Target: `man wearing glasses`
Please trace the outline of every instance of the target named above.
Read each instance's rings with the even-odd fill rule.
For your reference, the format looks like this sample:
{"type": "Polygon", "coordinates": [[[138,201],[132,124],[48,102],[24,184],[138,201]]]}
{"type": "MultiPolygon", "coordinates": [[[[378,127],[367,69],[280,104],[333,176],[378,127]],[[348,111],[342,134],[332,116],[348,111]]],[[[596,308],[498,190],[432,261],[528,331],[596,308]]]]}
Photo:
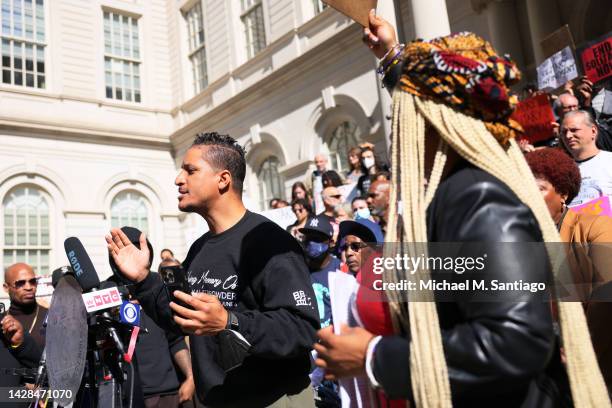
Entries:
{"type": "Polygon", "coordinates": [[[339,236],[340,248],[342,252],[342,257],[348,268],[350,273],[355,276],[359,273],[362,265],[362,261],[365,261],[363,254],[365,248],[368,248],[369,244],[380,244],[383,240],[383,235],[379,225],[367,219],[357,219],[344,221],[340,223],[340,231],[339,236]]]}
{"type": "Polygon", "coordinates": [[[43,325],[48,309],[38,304],[35,297],[37,288],[38,281],[31,266],[24,263],[17,263],[8,267],[5,272],[4,281],[4,290],[8,293],[10,300],[10,307],[8,311],[8,315],[13,316],[23,327],[24,331],[28,333],[42,349],[45,344],[45,335],[43,329],[43,325]]]}

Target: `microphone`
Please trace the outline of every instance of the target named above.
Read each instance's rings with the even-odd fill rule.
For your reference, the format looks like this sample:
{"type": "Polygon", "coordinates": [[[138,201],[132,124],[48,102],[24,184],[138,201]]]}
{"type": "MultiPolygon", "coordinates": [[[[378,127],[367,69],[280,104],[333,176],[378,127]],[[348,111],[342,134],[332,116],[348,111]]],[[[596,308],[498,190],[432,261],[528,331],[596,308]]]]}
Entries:
{"type": "MultiPolygon", "coordinates": [[[[70,237],[65,240],[64,245],[67,256],[74,271],[75,277],[85,293],[100,288],[101,284],[96,271],[91,260],[81,242],[77,237],[70,237]]],[[[122,341],[119,336],[115,327],[110,325],[106,328],[110,337],[125,361],[131,363],[131,357],[125,352],[125,348],[122,341]]],[[[113,320],[107,310],[101,313],[103,317],[111,321],[113,320]]]]}
{"type": "Polygon", "coordinates": [[[51,390],[70,390],[71,392],[62,393],[56,401],[62,406],[66,406],[74,401],[80,386],[85,366],[88,337],[87,315],[81,294],[82,290],[74,276],[67,275],[60,280],[54,292],[47,316],[45,356],[47,367],[47,376],[51,390]]]}
{"type": "Polygon", "coordinates": [[[100,280],[91,260],[81,242],[77,237],[69,237],[64,242],[64,246],[66,254],[74,271],[75,277],[80,285],[84,292],[88,292],[93,289],[98,288],[100,284],[100,280]]]}

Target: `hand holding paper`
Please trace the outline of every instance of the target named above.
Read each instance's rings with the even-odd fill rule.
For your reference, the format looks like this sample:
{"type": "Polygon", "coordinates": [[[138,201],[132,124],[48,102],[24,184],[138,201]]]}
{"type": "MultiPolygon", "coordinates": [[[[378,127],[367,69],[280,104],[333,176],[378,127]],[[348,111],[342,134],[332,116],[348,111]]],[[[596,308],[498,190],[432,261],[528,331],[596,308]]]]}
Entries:
{"type": "Polygon", "coordinates": [[[382,59],[388,51],[392,49],[397,44],[397,40],[394,28],[391,24],[382,18],[376,15],[374,10],[371,10],[369,16],[369,27],[364,28],[364,34],[363,41],[372,51],[378,59],[382,59]]]}
{"type": "Polygon", "coordinates": [[[322,1],[367,28],[369,24],[369,14],[371,9],[376,9],[377,4],[377,0],[324,0],[322,1]]]}

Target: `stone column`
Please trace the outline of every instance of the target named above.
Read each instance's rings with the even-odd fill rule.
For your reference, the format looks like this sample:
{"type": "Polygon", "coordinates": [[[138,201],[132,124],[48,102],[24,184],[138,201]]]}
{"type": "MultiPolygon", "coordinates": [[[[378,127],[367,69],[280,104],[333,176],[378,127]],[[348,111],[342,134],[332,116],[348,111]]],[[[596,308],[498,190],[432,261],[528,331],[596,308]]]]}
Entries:
{"type": "MultiPolygon", "coordinates": [[[[382,124],[384,131],[386,149],[388,154],[391,137],[391,120],[387,119],[391,117],[392,111],[392,101],[388,91],[382,87],[381,77],[376,73],[378,93],[380,104],[380,112],[382,124]]],[[[396,34],[398,25],[393,0],[379,0],[378,3],[376,13],[391,23],[396,29],[396,34]]]]}
{"type": "Polygon", "coordinates": [[[547,56],[544,56],[540,45],[541,40],[556,30],[561,27],[561,21],[556,1],[552,0],[526,0],[529,28],[536,66],[540,64],[547,56]]]}
{"type": "Polygon", "coordinates": [[[488,2],[485,13],[489,30],[490,36],[487,40],[491,42],[498,52],[504,54],[508,53],[519,67],[524,67],[525,61],[523,54],[519,30],[519,26],[517,22],[514,0],[493,0],[488,2]]]}
{"type": "Polygon", "coordinates": [[[450,34],[450,25],[445,0],[411,0],[412,12],[414,23],[416,37],[428,40],[433,38],[450,34]]]}

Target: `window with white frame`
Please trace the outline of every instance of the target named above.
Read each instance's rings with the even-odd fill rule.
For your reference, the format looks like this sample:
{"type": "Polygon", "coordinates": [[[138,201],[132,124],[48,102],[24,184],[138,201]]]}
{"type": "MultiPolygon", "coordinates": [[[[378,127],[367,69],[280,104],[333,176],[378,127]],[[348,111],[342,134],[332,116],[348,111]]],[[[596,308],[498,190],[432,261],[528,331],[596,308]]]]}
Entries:
{"type": "Polygon", "coordinates": [[[266,47],[266,40],[262,0],[241,0],[242,4],[242,9],[241,18],[244,28],[247,52],[248,58],[251,58],[266,47]]]}
{"type": "Polygon", "coordinates": [[[257,174],[257,177],[259,181],[259,203],[261,209],[267,209],[268,204],[270,199],[275,198],[279,198],[284,199],[284,184],[283,179],[278,170],[280,166],[280,160],[275,156],[268,156],[262,163],[257,174]]]}
{"type": "Polygon", "coordinates": [[[357,147],[361,139],[360,130],[353,121],[345,121],[341,123],[332,131],[331,136],[327,143],[332,167],[341,173],[349,170],[348,155],[348,151],[353,147],[357,147]]]}
{"type": "Polygon", "coordinates": [[[312,0],[313,2],[314,11],[315,15],[318,14],[328,7],[328,5],[321,0],[312,0]]]}
{"type": "Polygon", "coordinates": [[[136,228],[148,235],[149,226],[148,225],[148,207],[146,199],[141,193],[131,190],[124,191],[116,195],[111,204],[111,228],[120,228],[124,226],[128,226],[136,228]]]}
{"type": "Polygon", "coordinates": [[[2,83],[35,88],[45,88],[45,29],[44,0],[1,0],[2,26],[1,36],[2,46],[2,83]]]}
{"type": "Polygon", "coordinates": [[[48,275],[50,271],[50,265],[49,256],[51,248],[50,243],[49,206],[47,200],[40,190],[34,187],[27,186],[14,189],[4,198],[2,207],[4,231],[3,235],[3,264],[5,268],[15,263],[22,262],[31,265],[37,275],[48,275]]]}
{"type": "Polygon", "coordinates": [[[194,6],[185,13],[185,18],[187,25],[189,44],[189,52],[188,56],[191,63],[194,93],[197,94],[203,90],[208,85],[205,42],[203,19],[201,3],[198,1],[194,6]]]}
{"type": "Polygon", "coordinates": [[[133,102],[141,102],[141,86],[140,73],[141,55],[140,51],[138,19],[131,16],[108,11],[103,11],[104,25],[104,55],[105,77],[105,94],[107,98],[133,102]]]}

